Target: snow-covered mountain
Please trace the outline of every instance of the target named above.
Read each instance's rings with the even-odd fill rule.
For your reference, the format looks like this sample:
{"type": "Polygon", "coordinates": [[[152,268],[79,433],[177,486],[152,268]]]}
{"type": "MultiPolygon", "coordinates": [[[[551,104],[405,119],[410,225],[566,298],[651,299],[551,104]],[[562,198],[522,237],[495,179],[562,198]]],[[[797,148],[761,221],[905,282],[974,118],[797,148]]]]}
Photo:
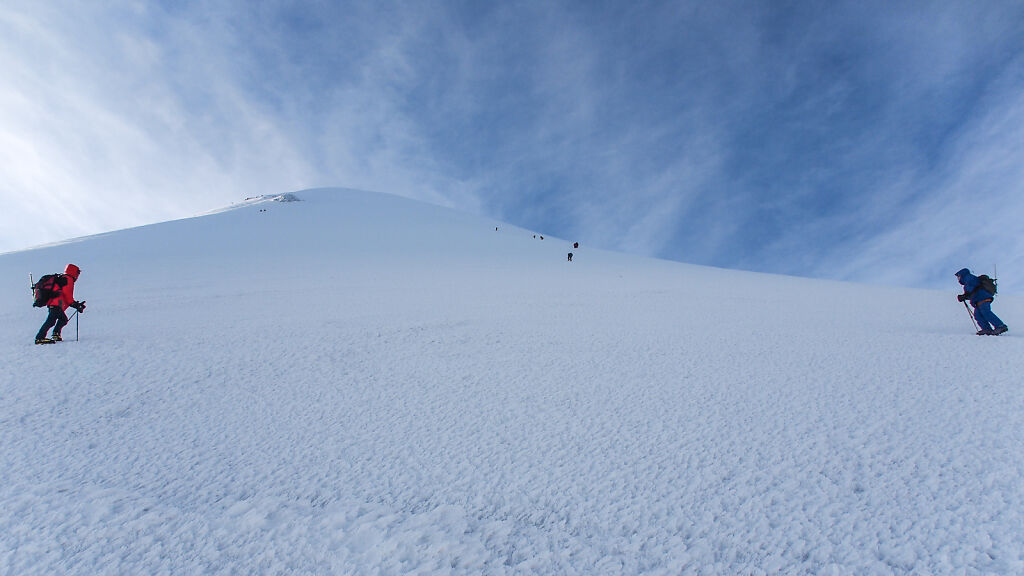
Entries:
{"type": "Polygon", "coordinates": [[[316,190],[240,204],[215,214],[111,233],[0,257],[0,574],[1024,574],[1024,339],[1017,336],[1024,300],[1001,296],[994,307],[1012,330],[1001,337],[977,337],[951,278],[944,293],[810,280],[699,267],[600,251],[505,224],[391,196],[343,190],[316,190]],[[75,294],[88,302],[77,341],[35,347],[31,340],[45,313],[30,307],[29,277],[62,269],[70,261],[84,269],[75,294]]]}

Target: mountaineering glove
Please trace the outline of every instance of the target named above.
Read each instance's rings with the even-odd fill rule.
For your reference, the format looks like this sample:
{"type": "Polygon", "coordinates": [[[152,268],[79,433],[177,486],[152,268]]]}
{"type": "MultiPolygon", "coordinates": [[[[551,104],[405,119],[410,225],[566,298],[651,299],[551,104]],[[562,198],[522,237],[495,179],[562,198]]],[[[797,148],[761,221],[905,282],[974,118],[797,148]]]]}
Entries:
{"type": "Polygon", "coordinates": [[[85,303],[85,301],[79,302],[75,301],[70,306],[74,308],[80,313],[84,312],[85,308],[86,308],[85,303]]]}
{"type": "Polygon", "coordinates": [[[963,302],[967,300],[968,296],[969,295],[963,294],[961,294],[957,296],[957,298],[959,302],[963,302]]]}

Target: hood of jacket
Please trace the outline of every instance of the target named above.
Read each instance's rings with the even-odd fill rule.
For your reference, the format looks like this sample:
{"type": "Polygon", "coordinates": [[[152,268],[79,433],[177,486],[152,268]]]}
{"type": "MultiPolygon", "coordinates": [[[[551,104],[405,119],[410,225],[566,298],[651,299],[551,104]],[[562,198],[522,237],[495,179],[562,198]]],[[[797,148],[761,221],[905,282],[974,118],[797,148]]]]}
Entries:
{"type": "Polygon", "coordinates": [[[73,264],[69,263],[66,267],[64,273],[65,274],[72,277],[76,282],[80,274],[80,268],[73,264]]]}

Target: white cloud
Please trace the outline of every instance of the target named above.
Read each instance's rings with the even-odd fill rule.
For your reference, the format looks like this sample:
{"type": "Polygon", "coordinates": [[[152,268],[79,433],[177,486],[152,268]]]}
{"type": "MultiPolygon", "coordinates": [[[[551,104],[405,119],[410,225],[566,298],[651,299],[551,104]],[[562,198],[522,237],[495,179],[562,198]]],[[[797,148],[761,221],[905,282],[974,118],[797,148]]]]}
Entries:
{"type": "Polygon", "coordinates": [[[720,265],[909,284],[924,284],[950,260],[995,259],[1008,271],[1021,264],[992,250],[1020,250],[1009,229],[1020,207],[1019,124],[1020,63],[1006,64],[1006,51],[1018,46],[1013,10],[984,12],[957,2],[924,17],[916,10],[848,3],[788,7],[669,2],[639,7],[560,3],[463,6],[270,2],[165,5],[126,1],[100,5],[33,3],[0,8],[0,127],[0,238],[0,250],[202,212],[248,196],[318,186],[349,186],[407,195],[622,249],[720,265]],[[977,208],[968,200],[980,190],[1000,209],[972,246],[955,231],[977,208]],[[1003,80],[981,99],[972,91],[1002,68],[1003,80]]]}
{"type": "Polygon", "coordinates": [[[1021,161],[1021,152],[1024,148],[1024,96],[1018,79],[1024,60],[1019,57],[989,89],[974,114],[967,118],[958,132],[951,136],[945,152],[933,172],[922,172],[908,188],[920,191],[920,197],[903,207],[908,213],[889,229],[857,246],[841,246],[833,262],[822,266],[819,272],[842,278],[865,278],[887,283],[941,285],[948,282],[950,274],[964,266],[990,273],[997,264],[1003,279],[1001,290],[1014,293],[1024,290],[1024,240],[1019,233],[1024,212],[1024,165],[1021,161]]]}
{"type": "Polygon", "coordinates": [[[9,249],[102,230],[188,215],[224,205],[247,194],[281,191],[307,172],[303,162],[276,121],[233,87],[229,67],[221,59],[224,48],[185,22],[163,14],[134,14],[128,5],[99,11],[77,4],[58,8],[39,3],[4,12],[0,53],[11,66],[0,82],[0,125],[4,125],[0,193],[4,204],[15,208],[5,212],[0,246],[9,249]],[[163,44],[144,31],[156,19],[186,41],[180,44],[163,44]]]}
{"type": "Polygon", "coordinates": [[[260,38],[260,25],[241,7],[167,13],[152,4],[74,5],[55,7],[40,2],[0,12],[0,58],[10,63],[0,81],[0,156],[0,199],[8,208],[0,218],[0,251],[73,236],[204,212],[250,196],[321,185],[349,185],[410,194],[433,183],[421,177],[431,164],[412,122],[402,117],[389,85],[409,74],[403,62],[403,48],[385,38],[362,63],[360,77],[346,90],[317,93],[288,61],[271,61],[279,38],[260,38]]]}

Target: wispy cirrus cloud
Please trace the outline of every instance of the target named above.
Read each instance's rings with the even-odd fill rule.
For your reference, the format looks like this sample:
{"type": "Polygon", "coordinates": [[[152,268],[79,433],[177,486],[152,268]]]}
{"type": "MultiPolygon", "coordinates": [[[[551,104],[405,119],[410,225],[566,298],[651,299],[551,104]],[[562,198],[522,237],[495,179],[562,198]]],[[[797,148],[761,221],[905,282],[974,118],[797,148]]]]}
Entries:
{"type": "Polygon", "coordinates": [[[462,208],[601,246],[720,266],[925,286],[941,286],[951,262],[997,261],[1010,278],[1021,268],[1011,216],[1020,213],[1019,128],[1023,7],[951,1],[928,11],[885,2],[793,3],[784,5],[690,2],[603,4],[580,2],[502,3],[223,2],[212,5],[125,2],[97,6],[30,3],[0,9],[0,57],[9,63],[0,82],[0,198],[11,209],[0,234],[0,247],[12,248],[73,235],[201,212],[247,196],[330,184],[396,193],[462,208]],[[958,233],[977,212],[981,233],[958,233]],[[973,199],[1000,209],[986,216],[973,199]]]}
{"type": "Polygon", "coordinates": [[[240,190],[267,191],[290,184],[305,167],[292,153],[286,137],[265,110],[237,90],[217,59],[225,51],[183,20],[159,17],[166,33],[177,35],[174,46],[147,32],[157,15],[130,5],[100,10],[77,4],[61,6],[37,2],[18,9],[6,8],[0,17],[4,32],[0,47],[12,73],[0,84],[3,172],[0,194],[11,210],[0,241],[8,248],[84,233],[192,214],[237,199],[240,190]],[[260,142],[241,152],[239,142],[260,142]],[[253,161],[241,161],[249,153],[253,161]]]}
{"type": "Polygon", "coordinates": [[[1003,276],[1001,290],[1019,292],[1024,286],[1019,272],[1024,266],[1024,241],[1019,234],[1021,217],[1024,213],[1024,165],[1021,154],[1024,149],[1024,92],[1020,91],[1020,79],[1024,77],[1024,60],[1018,59],[990,84],[956,131],[950,134],[932,169],[915,173],[915,178],[903,184],[903,196],[914,197],[886,229],[874,235],[865,235],[858,242],[835,247],[837,258],[825,271],[830,275],[841,278],[873,277],[880,282],[900,284],[907,278],[921,278],[935,285],[949,284],[950,275],[963,266],[991,274],[997,269],[1011,273],[1003,276]]]}

